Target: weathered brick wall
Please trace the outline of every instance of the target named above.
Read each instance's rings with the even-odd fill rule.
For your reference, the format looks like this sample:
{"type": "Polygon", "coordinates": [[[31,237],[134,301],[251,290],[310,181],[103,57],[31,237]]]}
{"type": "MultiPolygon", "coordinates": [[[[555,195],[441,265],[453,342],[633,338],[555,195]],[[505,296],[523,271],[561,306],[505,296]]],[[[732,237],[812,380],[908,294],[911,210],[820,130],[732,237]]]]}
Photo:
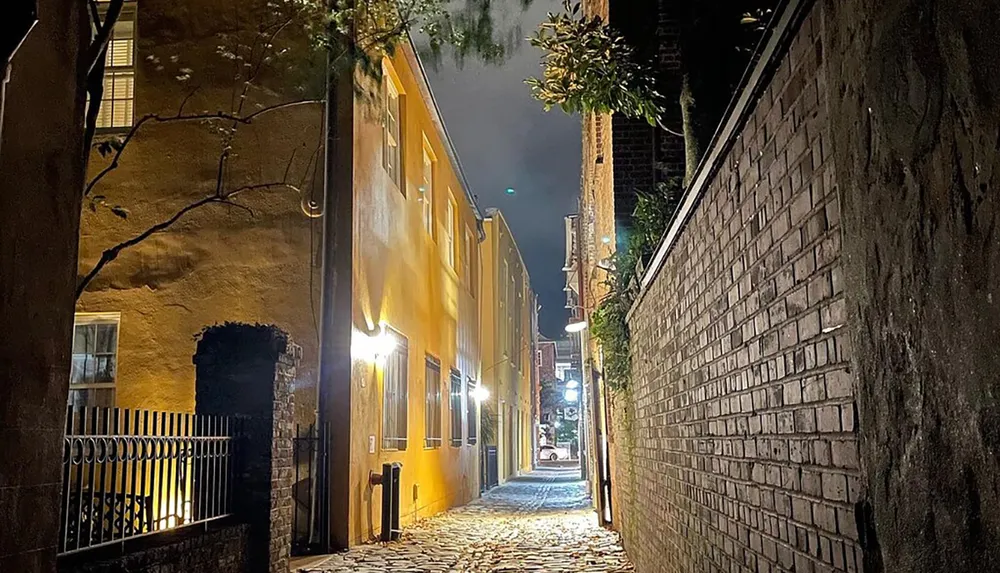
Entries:
{"type": "Polygon", "coordinates": [[[290,559],[293,511],[292,491],[294,466],[292,426],[294,413],[292,389],[296,366],[301,357],[301,349],[290,342],[287,334],[274,326],[229,323],[211,327],[202,333],[194,360],[196,367],[196,411],[200,414],[237,416],[240,422],[233,493],[235,517],[249,525],[248,573],[287,573],[290,559]]]}
{"type": "Polygon", "coordinates": [[[840,250],[840,214],[830,161],[821,36],[822,10],[818,5],[807,15],[761,97],[668,256],[631,315],[634,379],[628,392],[614,397],[616,522],[639,572],[768,571],[858,571],[861,565],[853,507],[860,490],[852,378],[848,370],[850,347],[846,338],[840,250]]]}
{"type": "Polygon", "coordinates": [[[176,541],[142,550],[130,551],[126,555],[114,558],[96,559],[61,560],[58,569],[59,573],[246,573],[249,552],[248,543],[248,526],[243,524],[222,527],[208,531],[192,530],[193,535],[187,535],[176,541]]]}

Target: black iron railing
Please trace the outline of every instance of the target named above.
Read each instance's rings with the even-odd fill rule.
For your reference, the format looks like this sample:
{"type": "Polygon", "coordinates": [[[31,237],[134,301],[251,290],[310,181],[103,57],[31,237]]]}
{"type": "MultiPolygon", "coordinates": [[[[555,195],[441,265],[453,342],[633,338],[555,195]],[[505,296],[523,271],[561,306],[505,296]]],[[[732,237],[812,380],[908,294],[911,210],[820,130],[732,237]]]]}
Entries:
{"type": "Polygon", "coordinates": [[[110,408],[76,408],[71,406],[68,410],[64,450],[61,530],[59,554],[67,554],[221,518],[230,514],[234,464],[233,460],[235,420],[226,417],[110,408]]]}
{"type": "Polygon", "coordinates": [[[306,555],[324,553],[330,551],[325,541],[328,536],[326,532],[326,515],[328,515],[328,500],[326,482],[323,478],[326,472],[330,433],[328,424],[302,426],[297,424],[293,441],[294,471],[293,500],[294,505],[293,518],[292,549],[293,555],[306,555]]]}

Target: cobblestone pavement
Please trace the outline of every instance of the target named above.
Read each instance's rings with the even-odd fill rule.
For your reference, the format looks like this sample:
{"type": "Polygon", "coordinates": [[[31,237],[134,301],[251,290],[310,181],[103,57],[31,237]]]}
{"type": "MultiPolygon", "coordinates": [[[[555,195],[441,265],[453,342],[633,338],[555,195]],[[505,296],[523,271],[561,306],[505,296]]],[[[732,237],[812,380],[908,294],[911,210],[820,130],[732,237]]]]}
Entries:
{"type": "Polygon", "coordinates": [[[599,527],[577,469],[542,469],[497,488],[473,503],[407,527],[399,542],[360,546],[299,571],[303,573],[473,572],[478,573],[525,572],[571,572],[604,573],[633,571],[616,534],[599,527]]]}

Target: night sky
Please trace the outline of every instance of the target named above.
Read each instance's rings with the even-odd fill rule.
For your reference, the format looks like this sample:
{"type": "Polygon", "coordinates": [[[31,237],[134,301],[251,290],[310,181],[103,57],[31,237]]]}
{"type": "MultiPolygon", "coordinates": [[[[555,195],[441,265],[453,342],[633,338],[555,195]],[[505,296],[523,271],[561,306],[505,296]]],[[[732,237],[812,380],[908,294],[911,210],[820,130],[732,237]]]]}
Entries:
{"type": "MultiPolygon", "coordinates": [[[[523,78],[540,74],[539,60],[542,53],[525,42],[502,66],[488,66],[476,61],[468,61],[460,68],[447,58],[435,69],[427,69],[433,90],[471,186],[481,208],[496,207],[502,211],[512,230],[526,264],[541,305],[540,329],[547,337],[559,337],[566,320],[563,265],[564,259],[564,216],[575,211],[580,179],[581,150],[580,119],[555,110],[546,113],[539,102],[532,99],[523,78]],[[513,196],[506,194],[507,187],[516,190],[513,196]]],[[[559,0],[535,0],[531,8],[518,15],[523,37],[527,37],[547,13],[560,7],[559,0]]],[[[509,17],[506,25],[518,24],[509,17]]]]}

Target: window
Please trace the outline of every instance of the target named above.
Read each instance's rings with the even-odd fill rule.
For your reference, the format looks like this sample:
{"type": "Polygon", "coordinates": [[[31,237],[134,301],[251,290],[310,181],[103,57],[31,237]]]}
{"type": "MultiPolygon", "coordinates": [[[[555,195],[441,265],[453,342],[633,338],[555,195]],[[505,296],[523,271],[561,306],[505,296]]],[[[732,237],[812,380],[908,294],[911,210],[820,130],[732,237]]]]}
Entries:
{"type": "Polygon", "coordinates": [[[441,369],[440,362],[432,356],[427,356],[425,363],[425,448],[435,448],[440,446],[442,441],[441,392],[441,369]]]}
{"type": "Polygon", "coordinates": [[[403,188],[401,174],[401,148],[400,125],[400,94],[393,81],[388,73],[383,76],[384,87],[383,130],[383,166],[392,181],[401,191],[403,188]]]}
{"type": "Polygon", "coordinates": [[[463,278],[468,288],[474,295],[473,282],[473,252],[474,239],[471,231],[467,229],[465,233],[463,245],[463,258],[462,262],[463,272],[463,278]]]}
{"type": "Polygon", "coordinates": [[[502,353],[505,357],[509,356],[508,343],[509,337],[508,333],[509,327],[509,320],[506,312],[507,306],[507,284],[509,280],[509,267],[506,259],[503,263],[501,278],[499,285],[499,300],[500,314],[499,321],[501,333],[500,334],[502,353]]]}
{"type": "Polygon", "coordinates": [[[119,130],[129,128],[133,125],[134,118],[135,54],[135,9],[127,2],[114,26],[106,55],[106,69],[104,79],[104,92],[96,124],[97,128],[103,130],[119,130]]]}
{"type": "Polygon", "coordinates": [[[475,390],[477,386],[476,382],[468,377],[466,387],[466,417],[468,421],[468,444],[476,444],[478,439],[478,424],[479,426],[477,404],[475,398],[475,390]]]}
{"type": "Polygon", "coordinates": [[[78,406],[93,406],[114,407],[117,369],[118,335],[120,320],[120,313],[79,313],[75,318],[70,381],[69,403],[78,406]]]}
{"type": "Polygon", "coordinates": [[[461,376],[459,371],[452,369],[450,375],[450,398],[451,446],[461,446],[463,441],[464,410],[463,391],[461,376]]]}
{"type": "Polygon", "coordinates": [[[447,205],[446,236],[446,241],[447,257],[448,263],[451,268],[456,268],[456,251],[455,236],[457,209],[449,189],[449,197],[447,205]]]}
{"type": "Polygon", "coordinates": [[[433,237],[433,204],[434,166],[435,160],[428,143],[425,137],[423,152],[422,177],[420,190],[421,194],[420,200],[422,204],[422,216],[424,227],[427,233],[433,237]]]}
{"type": "Polygon", "coordinates": [[[405,450],[407,446],[408,400],[408,343],[406,338],[399,333],[387,329],[387,333],[395,338],[395,346],[392,352],[387,356],[383,371],[383,448],[391,450],[405,450]]]}

